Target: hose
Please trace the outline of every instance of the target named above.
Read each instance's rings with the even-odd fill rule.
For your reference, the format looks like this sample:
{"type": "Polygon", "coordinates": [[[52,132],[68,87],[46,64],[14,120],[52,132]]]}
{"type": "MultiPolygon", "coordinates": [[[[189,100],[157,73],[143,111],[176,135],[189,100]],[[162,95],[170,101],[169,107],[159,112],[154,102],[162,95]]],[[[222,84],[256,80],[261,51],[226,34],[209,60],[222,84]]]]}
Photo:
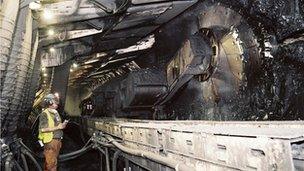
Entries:
{"type": "Polygon", "coordinates": [[[103,155],[100,151],[100,171],[104,170],[103,169],[103,155]]]}
{"type": "Polygon", "coordinates": [[[29,152],[39,158],[42,158],[36,154],[31,150],[23,143],[21,139],[20,138],[19,144],[20,142],[20,145],[24,147],[25,151],[29,152]]]}
{"type": "Polygon", "coordinates": [[[36,160],[31,154],[30,152],[26,151],[24,151],[24,154],[30,158],[32,160],[38,171],[42,171],[42,169],[38,162],[36,160]]]}
{"type": "Polygon", "coordinates": [[[23,171],[23,170],[19,164],[17,164],[19,163],[15,161],[17,160],[13,160],[13,162],[16,167],[18,171],[23,171]]]}
{"type": "Polygon", "coordinates": [[[106,157],[106,171],[110,171],[110,167],[109,158],[108,148],[104,148],[106,149],[104,151],[101,147],[97,146],[96,148],[101,152],[99,153],[103,153],[106,157]]]}
{"type": "MultiPolygon", "coordinates": [[[[81,149],[70,153],[59,155],[58,159],[61,163],[62,162],[74,159],[80,156],[89,150],[92,149],[93,145],[94,144],[89,144],[92,138],[90,138],[87,142],[84,147],[81,148],[81,149]]],[[[24,144],[21,139],[19,141],[20,145],[25,149],[21,151],[23,154],[21,155],[24,165],[26,169],[26,171],[28,171],[28,168],[25,157],[22,155],[24,154],[28,156],[34,163],[36,167],[39,171],[42,170],[40,165],[39,164],[32,155],[32,154],[41,159],[45,158],[43,157],[45,156],[41,157],[37,155],[24,144]]],[[[104,152],[103,152],[104,154],[106,153],[104,152]]]]}
{"type": "Polygon", "coordinates": [[[58,158],[60,162],[61,160],[61,162],[74,159],[80,156],[89,150],[92,149],[93,145],[93,144],[90,145],[86,147],[83,147],[82,149],[66,154],[60,155],[58,158]]]}
{"type": "Polygon", "coordinates": [[[21,158],[23,163],[24,169],[25,171],[29,171],[28,165],[25,157],[23,153],[21,153],[21,158]]]}
{"type": "Polygon", "coordinates": [[[127,147],[119,143],[111,137],[107,135],[107,139],[115,146],[122,151],[126,153],[142,157],[147,158],[156,162],[167,166],[179,171],[183,171],[196,170],[192,167],[188,166],[183,163],[176,161],[176,160],[165,157],[151,152],[134,149],[127,147]]]}
{"type": "MultiPolygon", "coordinates": [[[[70,153],[59,155],[58,159],[62,162],[73,159],[78,157],[89,150],[93,147],[93,144],[89,145],[88,146],[89,140],[86,145],[82,148],[81,149],[70,153]]],[[[33,157],[31,154],[31,153],[37,157],[41,159],[45,158],[44,157],[44,156],[42,157],[37,155],[32,151],[21,141],[20,140],[20,144],[25,148],[25,152],[23,153],[27,153],[33,157]]]]}
{"type": "MultiPolygon", "coordinates": [[[[93,146],[94,145],[89,145],[90,142],[92,138],[90,138],[84,146],[84,147],[81,148],[81,149],[70,153],[59,155],[59,159],[65,160],[65,158],[73,157],[73,155],[77,155],[77,154],[85,152],[87,150],[93,146]]],[[[36,157],[41,159],[45,157],[38,156],[37,154],[36,154],[31,150],[23,143],[21,139],[20,138],[19,144],[20,142],[20,145],[24,147],[26,151],[36,156],[36,157]]]]}
{"type": "Polygon", "coordinates": [[[71,157],[75,155],[80,154],[84,152],[93,146],[92,144],[88,146],[80,149],[81,150],[74,151],[70,153],[60,155],[59,158],[64,158],[71,157]]]}
{"type": "Polygon", "coordinates": [[[92,136],[86,143],[84,146],[85,147],[91,142],[92,138],[92,136]]]}
{"type": "Polygon", "coordinates": [[[121,152],[122,151],[118,150],[114,153],[113,157],[112,166],[112,171],[117,171],[117,166],[116,168],[117,162],[117,160],[121,152]]]}
{"type": "Polygon", "coordinates": [[[110,171],[110,167],[109,154],[108,148],[106,146],[105,150],[106,162],[106,170],[109,171],[110,171]]]}
{"type": "Polygon", "coordinates": [[[101,148],[98,146],[97,145],[97,149],[103,154],[106,155],[105,151],[101,148]]]}

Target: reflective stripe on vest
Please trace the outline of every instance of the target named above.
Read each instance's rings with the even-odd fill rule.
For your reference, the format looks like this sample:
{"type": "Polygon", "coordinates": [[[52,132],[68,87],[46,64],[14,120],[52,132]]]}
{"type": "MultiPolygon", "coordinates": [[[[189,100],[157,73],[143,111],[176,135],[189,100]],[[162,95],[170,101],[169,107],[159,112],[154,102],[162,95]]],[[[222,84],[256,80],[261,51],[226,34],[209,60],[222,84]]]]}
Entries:
{"type": "MultiPolygon", "coordinates": [[[[52,141],[53,137],[53,132],[41,132],[41,130],[39,130],[39,134],[38,137],[41,141],[42,140],[43,143],[48,143],[52,141]]],[[[48,127],[50,128],[54,127],[54,121],[50,113],[46,108],[43,112],[46,113],[48,122],[48,127]]]]}

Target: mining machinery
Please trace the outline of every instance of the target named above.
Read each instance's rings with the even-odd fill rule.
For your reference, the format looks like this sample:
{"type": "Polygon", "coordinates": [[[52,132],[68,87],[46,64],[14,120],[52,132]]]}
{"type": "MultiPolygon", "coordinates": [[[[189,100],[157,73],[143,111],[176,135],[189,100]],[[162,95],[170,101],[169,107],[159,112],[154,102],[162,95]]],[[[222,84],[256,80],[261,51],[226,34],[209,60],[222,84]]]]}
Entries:
{"type": "Polygon", "coordinates": [[[60,170],[102,170],[111,171],[122,170],[127,171],[200,170],[304,170],[304,86],[304,0],[39,0],[1,0],[0,24],[0,46],[1,132],[1,170],[41,170],[41,150],[37,146],[37,124],[41,108],[41,100],[49,93],[56,93],[60,98],[59,114],[72,121],[65,133],[71,137],[64,140],[64,144],[83,144],[82,148],[72,151],[65,149],[59,157],[60,170]],[[83,163],[77,161],[83,156],[83,163]]]}

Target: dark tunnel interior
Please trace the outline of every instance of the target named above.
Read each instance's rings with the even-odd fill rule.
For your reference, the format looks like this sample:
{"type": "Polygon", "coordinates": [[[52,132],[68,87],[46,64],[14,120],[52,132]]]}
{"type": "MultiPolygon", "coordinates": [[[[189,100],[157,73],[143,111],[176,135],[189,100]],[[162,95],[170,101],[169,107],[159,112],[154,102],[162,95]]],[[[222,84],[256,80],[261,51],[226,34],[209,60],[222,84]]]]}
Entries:
{"type": "Polygon", "coordinates": [[[160,170],[300,170],[304,168],[304,0],[39,0],[0,0],[1,5],[0,18],[0,56],[1,97],[0,101],[1,119],[1,170],[41,170],[45,167],[43,149],[38,142],[39,119],[46,107],[43,104],[45,97],[51,93],[59,97],[58,112],[63,120],[70,120],[64,132],[60,154],[58,158],[58,170],[80,170],[133,171],[160,170]]]}

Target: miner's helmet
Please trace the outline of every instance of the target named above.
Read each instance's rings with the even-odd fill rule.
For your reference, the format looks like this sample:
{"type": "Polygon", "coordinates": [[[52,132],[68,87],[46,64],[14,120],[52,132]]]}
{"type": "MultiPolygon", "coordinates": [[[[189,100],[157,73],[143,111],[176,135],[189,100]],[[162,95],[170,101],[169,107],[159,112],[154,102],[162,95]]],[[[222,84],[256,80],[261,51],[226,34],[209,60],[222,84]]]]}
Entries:
{"type": "Polygon", "coordinates": [[[55,94],[49,94],[44,97],[43,102],[43,106],[46,107],[53,105],[55,102],[55,104],[59,104],[59,96],[56,92],[55,94]]]}

